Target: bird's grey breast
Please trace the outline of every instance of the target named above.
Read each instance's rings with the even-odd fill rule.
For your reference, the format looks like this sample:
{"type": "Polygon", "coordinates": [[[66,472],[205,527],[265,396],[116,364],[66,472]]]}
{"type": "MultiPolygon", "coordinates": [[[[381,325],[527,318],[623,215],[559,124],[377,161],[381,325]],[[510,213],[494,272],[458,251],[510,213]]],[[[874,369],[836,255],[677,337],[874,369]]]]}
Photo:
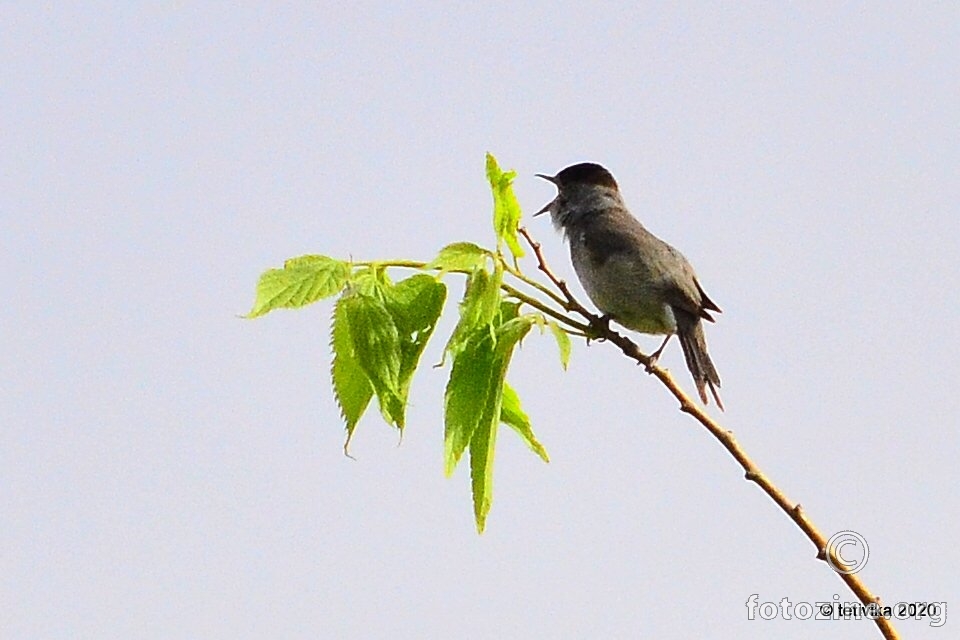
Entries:
{"type": "Polygon", "coordinates": [[[657,334],[672,333],[676,327],[674,315],[662,296],[663,283],[655,255],[650,255],[650,250],[658,248],[648,245],[651,239],[656,240],[631,216],[628,221],[598,215],[586,223],[568,229],[572,264],[589,297],[600,310],[624,326],[641,332],[657,334]]]}

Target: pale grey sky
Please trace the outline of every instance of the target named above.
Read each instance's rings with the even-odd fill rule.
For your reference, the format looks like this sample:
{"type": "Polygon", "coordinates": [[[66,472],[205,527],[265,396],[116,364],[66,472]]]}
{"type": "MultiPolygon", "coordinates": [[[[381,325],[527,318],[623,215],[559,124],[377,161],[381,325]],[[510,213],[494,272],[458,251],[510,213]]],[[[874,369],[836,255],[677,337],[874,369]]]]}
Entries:
{"type": "MultiPolygon", "coordinates": [[[[878,638],[869,622],[748,620],[746,602],[853,600],[800,532],[653,380],[606,345],[575,346],[570,372],[560,371],[551,337],[529,336],[509,375],[553,460],[545,466],[506,430],[498,440],[494,504],[484,536],[474,533],[467,468],[443,478],[441,402],[447,371],[427,369],[415,380],[404,443],[372,412],[360,425],[349,460],[341,454],[343,431],[329,387],[329,303],[243,322],[259,272],[299,253],[427,259],[452,240],[492,243],[484,151],[519,172],[516,193],[529,214],[553,197],[552,186],[533,177],[585,159],[602,163],[614,172],[635,215],[686,254],[724,314],[707,330],[728,410],[721,419],[758,463],[826,533],[853,529],[869,540],[871,556],[861,576],[887,603],[947,601],[947,623],[898,622],[904,638],[955,638],[960,604],[958,277],[960,273],[960,9],[956,3],[628,4],[486,3],[454,9],[442,4],[120,4],[19,3],[0,7],[0,258],[7,296],[0,314],[0,635],[4,638],[878,638]]],[[[544,218],[527,222],[560,273],[573,277],[563,242],[544,218]]],[[[452,307],[423,359],[435,363],[453,321],[452,307]]],[[[690,387],[675,342],[662,360],[690,387]]]]}

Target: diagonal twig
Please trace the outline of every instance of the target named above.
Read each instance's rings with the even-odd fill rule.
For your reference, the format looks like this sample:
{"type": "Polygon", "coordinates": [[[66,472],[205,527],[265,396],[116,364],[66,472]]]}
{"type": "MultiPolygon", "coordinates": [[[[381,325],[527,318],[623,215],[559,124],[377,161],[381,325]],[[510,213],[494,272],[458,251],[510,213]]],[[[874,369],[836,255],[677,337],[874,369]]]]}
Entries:
{"type": "MultiPolygon", "coordinates": [[[[638,345],[628,338],[615,331],[599,316],[593,314],[574,298],[565,282],[556,276],[547,264],[542,252],[540,243],[534,240],[525,228],[521,227],[517,230],[528,242],[537,260],[538,267],[561,293],[566,301],[565,307],[587,319],[595,336],[617,346],[623,354],[645,366],[648,372],[658,378],[661,382],[680,403],[680,411],[691,415],[719,442],[744,470],[745,478],[760,487],[801,530],[817,549],[817,559],[830,562],[833,567],[843,569],[847,566],[837,556],[834,549],[827,546],[828,539],[808,517],[799,503],[792,502],[759,468],[740,446],[732,432],[723,428],[687,395],[668,371],[651,362],[651,358],[640,351],[638,345]]],[[[863,605],[880,604],[880,598],[872,593],[855,573],[837,573],[863,605]]],[[[889,620],[879,615],[874,621],[885,639],[895,640],[900,637],[889,620]]]]}

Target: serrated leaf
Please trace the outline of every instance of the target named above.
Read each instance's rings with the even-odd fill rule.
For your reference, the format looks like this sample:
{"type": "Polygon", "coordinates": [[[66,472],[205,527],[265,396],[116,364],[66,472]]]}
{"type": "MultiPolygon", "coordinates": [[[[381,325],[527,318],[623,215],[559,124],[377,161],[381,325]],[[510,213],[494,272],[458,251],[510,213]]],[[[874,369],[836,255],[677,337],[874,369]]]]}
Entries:
{"type": "Polygon", "coordinates": [[[426,269],[435,269],[443,271],[463,271],[470,272],[479,267],[483,267],[486,261],[492,255],[489,251],[473,243],[467,242],[459,242],[448,245],[441,250],[433,261],[427,265],[426,269]]]}
{"type": "Polygon", "coordinates": [[[500,285],[503,275],[502,268],[499,263],[492,274],[484,269],[479,267],[468,277],[464,296],[460,304],[460,318],[445,348],[445,352],[455,356],[465,345],[467,339],[479,329],[484,328],[489,331],[493,321],[497,314],[500,301],[500,285]]]}
{"type": "Polygon", "coordinates": [[[568,367],[569,361],[572,349],[572,344],[569,336],[554,320],[548,320],[547,324],[551,332],[555,338],[558,346],[561,364],[565,371],[568,367]]]}
{"type": "Polygon", "coordinates": [[[532,425],[528,416],[522,409],[518,394],[508,383],[504,382],[500,415],[500,421],[514,429],[532,451],[538,455],[543,461],[549,463],[549,457],[544,447],[537,439],[532,430],[532,425]]]}
{"type": "Polygon", "coordinates": [[[257,286],[255,302],[252,309],[245,317],[250,318],[261,316],[272,310],[280,308],[299,308],[340,292],[346,284],[350,271],[349,265],[345,262],[320,255],[307,255],[287,260],[283,269],[271,269],[262,274],[257,286]]]}
{"type": "Polygon", "coordinates": [[[290,270],[305,268],[323,267],[331,261],[336,262],[343,262],[323,255],[313,254],[308,254],[291,258],[284,261],[283,269],[290,270]]]}
{"type": "Polygon", "coordinates": [[[365,411],[373,395],[374,390],[366,374],[355,357],[353,342],[350,331],[350,321],[342,298],[334,307],[331,337],[331,346],[333,353],[333,361],[331,373],[335,396],[346,424],[347,436],[344,446],[344,453],[348,452],[349,444],[357,424],[365,411]]]}
{"type": "Polygon", "coordinates": [[[377,297],[356,292],[352,292],[342,298],[341,303],[349,323],[354,355],[373,387],[378,399],[382,415],[387,422],[395,425],[402,430],[404,425],[403,404],[400,393],[400,373],[402,357],[399,333],[391,315],[377,297]]]}
{"type": "Polygon", "coordinates": [[[497,328],[496,333],[496,349],[498,354],[502,355],[506,354],[508,358],[515,347],[527,334],[535,322],[535,320],[532,314],[527,314],[509,320],[497,328]]]}
{"type": "Polygon", "coordinates": [[[384,269],[370,268],[358,272],[351,282],[350,290],[338,303],[335,309],[333,339],[335,354],[333,371],[335,391],[347,424],[348,445],[356,424],[375,391],[386,421],[402,429],[405,424],[405,410],[410,382],[423,350],[437,323],[446,295],[446,287],[430,275],[419,274],[393,285],[384,269]]]}
{"type": "Polygon", "coordinates": [[[518,317],[521,303],[504,299],[500,300],[497,318],[497,322],[498,326],[502,325],[509,321],[518,317]]]}
{"type": "Polygon", "coordinates": [[[494,374],[495,356],[493,339],[489,332],[480,330],[471,335],[462,349],[454,357],[450,376],[445,393],[445,430],[444,439],[445,461],[445,472],[447,476],[451,475],[469,443],[478,424],[483,418],[483,409],[489,397],[494,374]]]}
{"type": "Polygon", "coordinates": [[[411,379],[424,349],[436,326],[446,298],[446,286],[428,274],[418,274],[383,289],[385,307],[391,315],[397,328],[401,350],[401,362],[399,378],[399,387],[401,399],[405,405],[411,379]]]}
{"type": "Polygon", "coordinates": [[[490,415],[499,415],[499,403],[492,396],[488,401],[488,406],[484,413],[484,418],[475,431],[469,445],[471,476],[471,489],[474,506],[475,523],[478,533],[483,533],[487,516],[492,505],[493,471],[496,438],[498,429],[498,421],[489,419],[490,415]]]}
{"type": "Polygon", "coordinates": [[[494,450],[497,428],[500,422],[506,374],[515,347],[535,323],[532,314],[517,317],[518,305],[506,302],[499,305],[496,321],[503,323],[490,332],[493,325],[477,327],[468,338],[464,347],[455,357],[445,397],[445,439],[446,471],[450,476],[465,448],[470,452],[471,480],[477,531],[483,531],[487,514],[492,502],[492,481],[494,450]]]}
{"type": "Polygon", "coordinates": [[[442,309],[446,294],[446,286],[432,276],[425,274],[418,274],[382,289],[385,306],[392,315],[399,331],[405,334],[412,334],[430,327],[435,323],[442,309]]]}
{"type": "Polygon", "coordinates": [[[382,294],[381,275],[377,275],[379,270],[373,267],[365,267],[356,271],[350,279],[350,290],[354,292],[369,296],[381,298],[382,294]]]}
{"type": "Polygon", "coordinates": [[[522,213],[511,183],[516,176],[516,171],[503,172],[492,154],[486,153],[486,174],[493,193],[494,205],[494,227],[498,240],[498,248],[501,241],[506,242],[515,259],[523,256],[524,252],[517,235],[517,230],[522,213]]]}
{"type": "Polygon", "coordinates": [[[493,468],[497,430],[500,420],[504,394],[506,373],[515,347],[534,323],[530,316],[520,316],[509,321],[497,329],[497,337],[494,352],[494,358],[487,398],[483,408],[482,416],[475,429],[470,441],[469,448],[471,467],[471,485],[473,497],[475,520],[478,532],[483,532],[487,515],[492,504],[493,468]]]}

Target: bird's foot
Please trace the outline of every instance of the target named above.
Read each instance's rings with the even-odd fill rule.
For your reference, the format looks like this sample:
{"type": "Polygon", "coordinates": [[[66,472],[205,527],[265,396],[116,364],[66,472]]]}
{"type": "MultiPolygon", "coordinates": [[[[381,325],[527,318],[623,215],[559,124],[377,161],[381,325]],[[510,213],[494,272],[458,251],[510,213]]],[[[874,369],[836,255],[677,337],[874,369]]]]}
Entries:
{"type": "Polygon", "coordinates": [[[656,366],[663,351],[673,334],[668,334],[660,346],[648,359],[645,365],[645,369],[648,374],[652,374],[653,370],[656,366]]]}
{"type": "Polygon", "coordinates": [[[610,328],[609,324],[611,319],[610,316],[605,314],[601,316],[593,316],[590,322],[591,334],[587,338],[588,345],[593,340],[601,341],[601,342],[606,340],[606,334],[610,333],[610,328]]]}
{"type": "Polygon", "coordinates": [[[647,361],[643,365],[646,373],[652,374],[659,361],[659,352],[658,352],[648,357],[647,361]]]}

